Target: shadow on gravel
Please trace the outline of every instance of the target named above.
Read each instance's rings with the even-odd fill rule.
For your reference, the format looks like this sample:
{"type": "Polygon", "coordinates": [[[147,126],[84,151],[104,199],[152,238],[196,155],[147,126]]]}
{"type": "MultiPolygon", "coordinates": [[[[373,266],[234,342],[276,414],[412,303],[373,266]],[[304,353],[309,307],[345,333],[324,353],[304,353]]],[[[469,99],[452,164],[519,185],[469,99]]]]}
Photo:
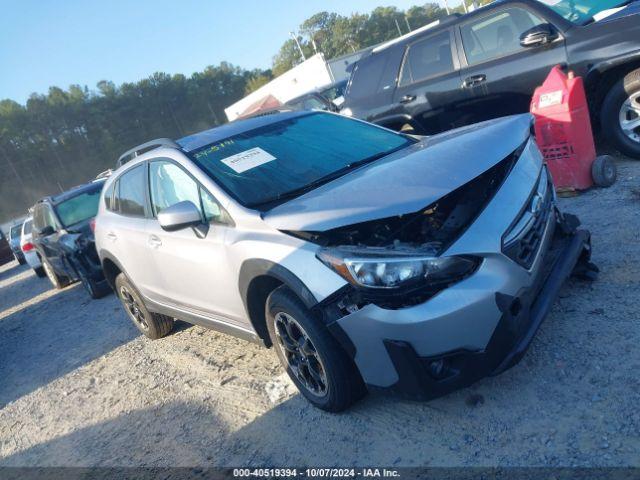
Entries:
{"type": "MultiPolygon", "coordinates": [[[[114,296],[92,301],[78,283],[63,290],[43,295],[33,303],[26,303],[21,309],[0,319],[0,364],[2,368],[2,380],[0,384],[0,407],[15,400],[130,341],[140,334],[126,319],[114,296]]],[[[3,300],[1,306],[5,312],[5,299],[11,300],[26,295],[29,300],[37,296],[42,291],[41,280],[34,276],[0,289],[3,300]]],[[[50,289],[46,279],[42,279],[45,291],[50,289]]]]}
{"type": "Polygon", "coordinates": [[[0,271],[1,278],[0,279],[0,322],[5,312],[51,289],[51,284],[47,278],[39,278],[35,274],[28,266],[21,266],[12,268],[7,271],[0,271]],[[6,273],[11,273],[11,275],[3,275],[6,273]]]}
{"type": "MultiPolygon", "coordinates": [[[[195,405],[181,402],[173,402],[158,406],[123,414],[111,420],[93,425],[37,445],[10,456],[0,459],[0,466],[60,466],[64,467],[73,466],[159,467],[176,466],[189,466],[217,464],[215,456],[217,451],[223,450],[227,429],[226,424],[213,413],[195,405]]],[[[247,455],[247,449],[245,445],[242,449],[247,455]]]]}
{"type": "Polygon", "coordinates": [[[0,266],[0,282],[1,282],[18,273],[27,269],[28,267],[26,264],[20,266],[18,262],[13,261],[0,266]]]}

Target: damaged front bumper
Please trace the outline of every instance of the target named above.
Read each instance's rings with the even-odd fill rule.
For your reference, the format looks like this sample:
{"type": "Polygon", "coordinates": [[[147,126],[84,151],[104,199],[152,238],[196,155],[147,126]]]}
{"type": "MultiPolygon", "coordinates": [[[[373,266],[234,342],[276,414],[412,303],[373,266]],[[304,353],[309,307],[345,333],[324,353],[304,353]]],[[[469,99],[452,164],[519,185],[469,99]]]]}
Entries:
{"type": "Polygon", "coordinates": [[[564,281],[573,273],[590,274],[597,270],[590,262],[590,235],[587,230],[577,229],[579,223],[575,217],[561,215],[553,208],[546,235],[532,269],[528,272],[503,254],[487,256],[476,273],[469,278],[443,291],[423,304],[396,310],[384,309],[371,304],[330,324],[329,329],[352,357],[370,389],[388,389],[414,399],[431,399],[469,385],[484,377],[501,373],[517,363],[524,355],[534,336],[551,307],[564,281]]]}

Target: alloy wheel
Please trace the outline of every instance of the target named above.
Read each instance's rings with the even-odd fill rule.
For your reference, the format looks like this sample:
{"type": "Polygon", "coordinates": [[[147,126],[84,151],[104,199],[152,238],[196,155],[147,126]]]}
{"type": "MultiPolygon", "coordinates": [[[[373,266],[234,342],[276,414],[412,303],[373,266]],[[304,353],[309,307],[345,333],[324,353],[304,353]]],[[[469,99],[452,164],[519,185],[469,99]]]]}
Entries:
{"type": "Polygon", "coordinates": [[[619,120],[620,126],[625,135],[633,141],[640,142],[640,91],[637,91],[629,96],[622,105],[619,114],[619,120]]]}
{"type": "Polygon", "coordinates": [[[325,367],[313,343],[304,329],[291,315],[280,311],[275,317],[275,331],[281,351],[294,375],[310,392],[319,397],[325,397],[328,392],[328,385],[325,367]]]}
{"type": "Polygon", "coordinates": [[[128,314],[132,320],[136,323],[140,325],[143,330],[148,330],[149,326],[143,312],[140,308],[140,306],[135,298],[131,294],[125,286],[120,287],[119,295],[128,314]]]}

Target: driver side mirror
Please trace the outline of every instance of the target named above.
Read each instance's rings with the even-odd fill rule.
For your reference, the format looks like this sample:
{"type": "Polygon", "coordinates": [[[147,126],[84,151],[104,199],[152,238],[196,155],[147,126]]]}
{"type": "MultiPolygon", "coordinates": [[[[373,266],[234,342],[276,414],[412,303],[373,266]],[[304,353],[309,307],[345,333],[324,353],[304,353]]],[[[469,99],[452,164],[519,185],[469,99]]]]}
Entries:
{"type": "Polygon", "coordinates": [[[520,45],[526,48],[546,45],[557,39],[559,35],[556,29],[551,24],[540,24],[524,32],[520,38],[520,45]]]}
{"type": "Polygon", "coordinates": [[[190,227],[197,227],[203,223],[200,210],[190,201],[181,201],[161,211],[158,215],[158,220],[162,229],[169,232],[175,231],[190,227]]]}

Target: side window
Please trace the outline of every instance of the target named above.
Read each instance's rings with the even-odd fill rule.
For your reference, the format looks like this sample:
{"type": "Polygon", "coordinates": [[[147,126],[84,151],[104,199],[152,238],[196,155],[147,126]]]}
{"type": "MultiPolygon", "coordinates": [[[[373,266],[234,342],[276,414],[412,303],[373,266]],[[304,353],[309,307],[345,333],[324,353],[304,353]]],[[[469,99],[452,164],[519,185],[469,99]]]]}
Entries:
{"type": "Polygon", "coordinates": [[[174,163],[162,161],[155,161],[150,163],[150,181],[151,201],[153,212],[156,215],[166,208],[183,201],[190,201],[200,208],[200,197],[198,184],[181,168],[174,163]]]}
{"type": "Polygon", "coordinates": [[[547,23],[523,8],[513,7],[498,12],[462,26],[461,33],[465,53],[469,66],[488,60],[501,57],[525,49],[520,44],[520,36],[530,28],[547,23]]]}
{"type": "Polygon", "coordinates": [[[44,222],[44,226],[50,226],[56,230],[57,230],[57,223],[55,219],[54,215],[50,206],[49,207],[48,205],[43,207],[44,222]]]}
{"type": "Polygon", "coordinates": [[[373,55],[363,61],[357,63],[353,75],[349,88],[348,95],[354,98],[364,98],[389,89],[395,86],[400,64],[402,51],[398,46],[373,55]]]}
{"type": "Polygon", "coordinates": [[[34,226],[36,230],[40,230],[44,227],[45,223],[44,224],[43,208],[42,204],[38,204],[35,208],[34,210],[33,219],[33,226],[34,226]]]}
{"type": "Polygon", "coordinates": [[[438,75],[450,72],[454,70],[453,58],[449,31],[445,31],[414,44],[410,46],[406,58],[403,68],[400,85],[405,85],[417,81],[438,75]]]}
{"type": "Polygon", "coordinates": [[[145,170],[144,165],[139,165],[128,171],[119,177],[118,182],[118,194],[116,195],[120,213],[124,215],[143,217],[145,216],[145,176],[144,174],[145,170]]]}
{"type": "Polygon", "coordinates": [[[207,222],[211,222],[223,224],[230,224],[231,222],[230,218],[225,210],[220,205],[210,193],[200,186],[200,192],[203,211],[207,222]]]}

